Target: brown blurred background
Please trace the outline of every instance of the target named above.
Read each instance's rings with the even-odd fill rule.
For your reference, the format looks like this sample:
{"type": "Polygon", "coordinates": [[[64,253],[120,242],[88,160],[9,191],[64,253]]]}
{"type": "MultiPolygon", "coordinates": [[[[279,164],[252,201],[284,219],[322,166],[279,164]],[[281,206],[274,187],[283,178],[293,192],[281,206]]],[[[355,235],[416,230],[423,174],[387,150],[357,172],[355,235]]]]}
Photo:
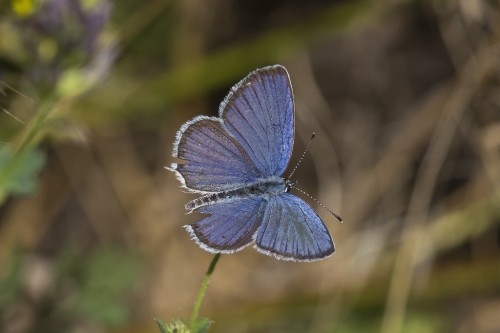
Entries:
{"type": "Polygon", "coordinates": [[[125,0],[112,2],[105,0],[14,0],[0,3],[0,332],[158,332],[152,319],[188,318],[202,278],[212,257],[192,242],[182,227],[200,217],[185,214],[183,204],[194,197],[180,192],[175,176],[162,168],[171,162],[172,143],[179,126],[198,114],[216,115],[218,106],[233,84],[258,67],[279,63],[289,69],[296,102],[296,144],[291,165],[295,164],[313,130],[317,136],[296,175],[301,188],[344,217],[343,225],[315,204],[335,240],[337,251],[330,259],[308,264],[277,261],[248,248],[236,254],[222,257],[215,271],[201,313],[215,321],[209,332],[383,332],[467,332],[500,333],[500,3],[491,0],[337,1],[125,0]]]}

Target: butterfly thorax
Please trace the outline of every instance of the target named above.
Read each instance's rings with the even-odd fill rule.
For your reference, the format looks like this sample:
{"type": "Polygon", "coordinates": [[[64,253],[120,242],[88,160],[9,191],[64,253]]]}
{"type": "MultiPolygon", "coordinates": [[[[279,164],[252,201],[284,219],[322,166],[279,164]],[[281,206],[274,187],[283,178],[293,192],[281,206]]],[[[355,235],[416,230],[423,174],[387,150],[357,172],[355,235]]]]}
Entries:
{"type": "Polygon", "coordinates": [[[185,206],[186,210],[193,211],[201,207],[217,203],[228,202],[234,200],[245,198],[260,197],[268,201],[273,196],[279,195],[289,190],[290,186],[289,181],[286,180],[280,177],[273,176],[268,178],[259,180],[240,188],[208,194],[189,202],[185,206]]]}

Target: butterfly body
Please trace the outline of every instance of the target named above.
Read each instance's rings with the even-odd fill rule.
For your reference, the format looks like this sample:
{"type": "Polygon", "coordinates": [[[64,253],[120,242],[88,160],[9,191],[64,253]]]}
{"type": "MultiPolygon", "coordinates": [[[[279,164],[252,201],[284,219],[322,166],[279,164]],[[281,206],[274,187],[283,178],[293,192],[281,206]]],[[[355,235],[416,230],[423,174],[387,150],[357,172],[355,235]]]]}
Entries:
{"type": "Polygon", "coordinates": [[[251,73],[233,87],[219,108],[219,117],[198,116],[182,125],[176,136],[172,156],[183,161],[179,163],[172,163],[168,169],[175,173],[183,189],[202,196],[185,204],[186,211],[205,214],[205,218],[184,227],[203,250],[214,253],[234,253],[251,244],[260,252],[282,260],[301,261],[314,261],[329,257],[335,250],[333,242],[322,220],[306,202],[289,192],[294,183],[282,176],[291,157],[294,137],[294,105],[292,89],[288,73],[283,66],[276,65],[259,69],[251,73]]]}
{"type": "Polygon", "coordinates": [[[284,192],[288,192],[290,185],[288,181],[280,177],[269,177],[271,178],[261,180],[238,189],[219,192],[208,194],[189,202],[185,206],[186,210],[190,212],[195,210],[203,206],[220,203],[238,198],[244,199],[245,198],[253,198],[260,197],[265,200],[269,200],[271,196],[279,195],[284,192]]]}

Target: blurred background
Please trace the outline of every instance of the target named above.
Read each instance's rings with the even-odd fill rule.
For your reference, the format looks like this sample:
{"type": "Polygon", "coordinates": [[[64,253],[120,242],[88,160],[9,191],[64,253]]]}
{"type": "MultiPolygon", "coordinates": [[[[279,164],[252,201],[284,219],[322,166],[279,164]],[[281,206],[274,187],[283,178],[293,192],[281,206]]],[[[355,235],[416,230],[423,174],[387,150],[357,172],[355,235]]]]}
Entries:
{"type": "Polygon", "coordinates": [[[336,242],[337,251],[331,258],[315,263],[280,262],[248,248],[232,256],[221,256],[200,313],[215,321],[209,332],[383,332],[469,332],[500,333],[500,3],[490,0],[339,1],[127,0],[13,0],[0,2],[0,332],[158,332],[153,319],[187,318],[212,255],[201,250],[181,227],[201,217],[184,213],[183,204],[194,197],[181,192],[174,175],[162,168],[172,162],[171,151],[175,133],[182,124],[198,114],[216,116],[218,106],[233,84],[258,67],[279,63],[289,69],[296,102],[296,141],[292,166],[296,162],[313,130],[317,136],[295,176],[303,189],[345,218],[343,225],[313,202],[336,242]]]}

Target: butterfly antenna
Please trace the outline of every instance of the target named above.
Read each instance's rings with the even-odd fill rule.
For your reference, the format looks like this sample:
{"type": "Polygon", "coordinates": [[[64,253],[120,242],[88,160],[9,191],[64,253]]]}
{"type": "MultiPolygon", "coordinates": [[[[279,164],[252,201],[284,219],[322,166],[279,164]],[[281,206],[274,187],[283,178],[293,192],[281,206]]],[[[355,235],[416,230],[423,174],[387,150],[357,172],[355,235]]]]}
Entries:
{"type": "Polygon", "coordinates": [[[292,171],[288,177],[289,180],[293,175],[297,169],[298,167],[302,162],[305,156],[309,149],[310,145],[312,141],[315,137],[315,133],[313,132],[306,146],[306,147],[299,160],[294,167],[292,171]]]}
{"type": "Polygon", "coordinates": [[[294,190],[295,189],[306,196],[324,209],[335,217],[339,222],[343,223],[343,219],[337,214],[331,210],[323,204],[320,201],[313,197],[311,195],[297,187],[293,186],[294,190]]]}

